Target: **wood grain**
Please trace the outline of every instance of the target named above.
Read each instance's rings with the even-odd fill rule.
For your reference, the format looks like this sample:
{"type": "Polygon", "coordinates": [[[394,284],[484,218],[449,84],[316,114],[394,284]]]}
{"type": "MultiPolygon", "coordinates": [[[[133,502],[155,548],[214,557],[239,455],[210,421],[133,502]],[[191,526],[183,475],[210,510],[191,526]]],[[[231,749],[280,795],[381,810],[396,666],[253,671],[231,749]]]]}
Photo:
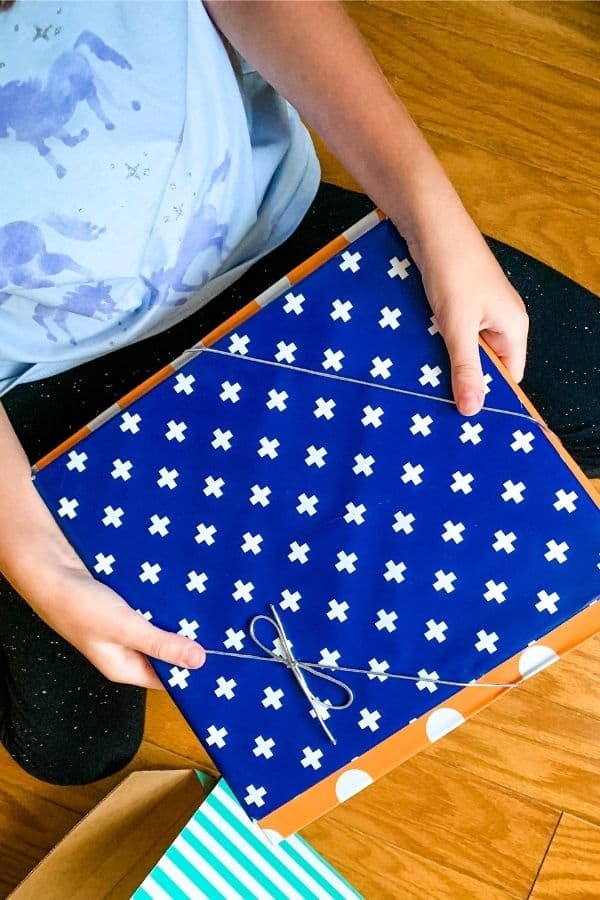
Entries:
{"type": "Polygon", "coordinates": [[[530,896],[532,900],[591,900],[600,896],[600,827],[566,814],[561,819],[530,896]]]}

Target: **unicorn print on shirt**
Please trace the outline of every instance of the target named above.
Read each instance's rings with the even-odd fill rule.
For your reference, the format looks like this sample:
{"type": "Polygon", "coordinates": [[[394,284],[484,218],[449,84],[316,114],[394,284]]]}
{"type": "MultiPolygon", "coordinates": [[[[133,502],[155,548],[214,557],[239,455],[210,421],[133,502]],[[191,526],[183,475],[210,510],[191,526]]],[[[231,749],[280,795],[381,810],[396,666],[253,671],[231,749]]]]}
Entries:
{"type": "MultiPolygon", "coordinates": [[[[100,38],[91,32],[83,31],[76,40],[73,50],[61,53],[51,65],[45,85],[39,78],[31,78],[26,81],[12,80],[0,86],[0,139],[9,137],[11,132],[16,140],[31,144],[52,167],[58,178],[63,178],[68,171],[55,157],[47,143],[52,138],[61,141],[64,146],[73,147],[90,137],[88,128],[82,128],[77,135],[65,130],[79,104],[84,102],[108,131],[116,127],[105,113],[99,98],[115,108],[120,107],[83,52],[86,48],[101,62],[109,62],[124,70],[131,70],[132,66],[126,58],[110,47],[100,38]]],[[[135,99],[130,106],[137,111],[142,107],[135,99]]]]}

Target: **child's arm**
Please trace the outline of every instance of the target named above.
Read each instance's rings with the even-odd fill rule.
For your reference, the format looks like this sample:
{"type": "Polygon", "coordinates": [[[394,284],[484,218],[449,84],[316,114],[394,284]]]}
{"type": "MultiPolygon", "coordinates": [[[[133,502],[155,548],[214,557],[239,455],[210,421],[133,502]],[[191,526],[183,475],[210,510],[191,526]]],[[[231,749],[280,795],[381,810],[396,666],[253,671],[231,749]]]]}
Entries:
{"type": "Polygon", "coordinates": [[[142,653],[183,667],[195,668],[204,661],[204,651],[191,640],[158,629],[128,607],[116,593],[92,577],[65,538],[33,485],[28,460],[0,403],[0,571],[44,621],[76,647],[110,680],[159,689],[161,684],[142,653]]]}
{"type": "Polygon", "coordinates": [[[478,353],[478,333],[495,350],[516,380],[521,380],[524,370],[528,320],[522,301],[504,275],[426,141],[383,76],[367,46],[338,2],[263,2],[259,1],[204,2],[216,25],[236,49],[289,101],[321,136],[373,200],[390,216],[405,239],[421,272],[429,300],[437,318],[451,357],[454,396],[460,411],[468,415],[480,410],[485,388],[478,353]]]}

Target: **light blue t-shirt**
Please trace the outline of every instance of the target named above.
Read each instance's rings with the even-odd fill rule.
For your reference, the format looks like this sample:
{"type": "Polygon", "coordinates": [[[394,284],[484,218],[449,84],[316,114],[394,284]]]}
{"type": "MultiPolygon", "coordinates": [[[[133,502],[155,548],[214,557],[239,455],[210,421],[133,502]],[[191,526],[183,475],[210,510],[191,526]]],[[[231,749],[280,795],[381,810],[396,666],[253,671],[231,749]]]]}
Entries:
{"type": "MultiPolygon", "coordinates": [[[[11,10],[0,14],[0,395],[19,383],[51,375],[165,329],[192,313],[243,273],[250,264],[282,242],[297,226],[317,192],[320,170],[310,138],[294,109],[224,44],[200,0],[81,2],[19,0],[11,10]]],[[[190,344],[202,336],[190,333],[190,344]]]]}

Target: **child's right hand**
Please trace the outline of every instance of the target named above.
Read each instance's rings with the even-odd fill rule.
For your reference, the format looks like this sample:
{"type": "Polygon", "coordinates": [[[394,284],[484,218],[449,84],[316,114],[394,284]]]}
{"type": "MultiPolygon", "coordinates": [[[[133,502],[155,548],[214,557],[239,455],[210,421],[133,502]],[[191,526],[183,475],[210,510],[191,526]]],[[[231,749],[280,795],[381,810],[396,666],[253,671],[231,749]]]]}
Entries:
{"type": "Polygon", "coordinates": [[[35,605],[36,612],[56,631],[74,646],[109,680],[159,690],[163,686],[148,661],[147,656],[162,660],[180,668],[196,669],[205,662],[204,649],[192,640],[156,627],[128,606],[115,591],[98,581],[83,569],[67,569],[52,579],[52,592],[35,605]]]}

